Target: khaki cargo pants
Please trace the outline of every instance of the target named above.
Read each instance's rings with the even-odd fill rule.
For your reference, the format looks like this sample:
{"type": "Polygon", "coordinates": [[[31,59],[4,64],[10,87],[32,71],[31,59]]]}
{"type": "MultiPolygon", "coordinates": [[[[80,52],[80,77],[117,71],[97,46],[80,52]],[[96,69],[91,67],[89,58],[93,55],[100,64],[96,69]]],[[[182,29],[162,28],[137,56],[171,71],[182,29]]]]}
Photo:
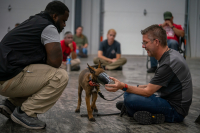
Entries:
{"type": "Polygon", "coordinates": [[[23,111],[29,116],[36,117],[38,113],[39,114],[43,113],[50,109],[56,102],[59,98],[66,87],[68,83],[69,78],[67,73],[64,69],[51,67],[51,66],[43,64],[33,64],[24,68],[23,71],[11,79],[4,82],[0,82],[0,95],[2,95],[8,97],[11,102],[16,106],[21,106],[22,111],[23,111]]]}
{"type": "Polygon", "coordinates": [[[98,64],[100,59],[100,62],[101,60],[102,65],[106,67],[106,68],[111,70],[114,69],[118,68],[119,67],[124,65],[127,61],[127,59],[125,58],[121,58],[116,61],[112,63],[97,57],[93,59],[94,64],[98,64]]]}

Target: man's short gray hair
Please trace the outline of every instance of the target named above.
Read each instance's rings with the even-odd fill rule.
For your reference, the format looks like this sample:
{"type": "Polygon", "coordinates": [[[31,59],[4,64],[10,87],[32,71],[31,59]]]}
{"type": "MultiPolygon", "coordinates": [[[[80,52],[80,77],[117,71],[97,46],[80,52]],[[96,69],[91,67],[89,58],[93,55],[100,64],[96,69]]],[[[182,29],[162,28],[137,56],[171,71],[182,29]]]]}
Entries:
{"type": "Polygon", "coordinates": [[[147,33],[148,38],[153,42],[154,39],[158,39],[160,42],[161,46],[167,46],[167,38],[166,31],[160,26],[156,24],[152,25],[148,27],[143,30],[141,30],[141,34],[144,35],[146,35],[147,33]]]}

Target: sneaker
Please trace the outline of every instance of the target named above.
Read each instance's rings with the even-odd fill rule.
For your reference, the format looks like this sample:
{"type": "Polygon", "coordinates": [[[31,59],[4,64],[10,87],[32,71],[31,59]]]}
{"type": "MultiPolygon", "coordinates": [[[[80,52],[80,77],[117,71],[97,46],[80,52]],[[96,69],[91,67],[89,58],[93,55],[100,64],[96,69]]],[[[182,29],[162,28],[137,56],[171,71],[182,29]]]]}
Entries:
{"type": "Polygon", "coordinates": [[[155,72],[157,68],[158,67],[153,67],[149,69],[148,68],[147,73],[155,73],[155,72]]]}
{"type": "Polygon", "coordinates": [[[123,104],[124,106],[124,101],[120,101],[116,103],[116,108],[121,111],[123,104]]]}
{"type": "Polygon", "coordinates": [[[10,118],[10,116],[13,112],[16,106],[11,103],[8,99],[4,99],[6,100],[2,100],[0,103],[0,113],[7,117],[8,118],[10,118]]]}
{"type": "Polygon", "coordinates": [[[14,122],[19,124],[27,128],[32,129],[42,129],[46,127],[46,126],[45,122],[40,121],[37,117],[31,117],[29,116],[24,112],[19,108],[21,107],[17,107],[11,115],[11,118],[14,122]]]}
{"type": "Polygon", "coordinates": [[[164,123],[165,119],[165,116],[162,114],[151,114],[150,112],[144,111],[139,111],[133,114],[135,115],[133,116],[135,120],[139,122],[141,124],[146,125],[155,124],[159,124],[164,123]]]}
{"type": "Polygon", "coordinates": [[[80,70],[80,66],[73,66],[72,68],[71,66],[71,71],[79,71],[80,70]]]}

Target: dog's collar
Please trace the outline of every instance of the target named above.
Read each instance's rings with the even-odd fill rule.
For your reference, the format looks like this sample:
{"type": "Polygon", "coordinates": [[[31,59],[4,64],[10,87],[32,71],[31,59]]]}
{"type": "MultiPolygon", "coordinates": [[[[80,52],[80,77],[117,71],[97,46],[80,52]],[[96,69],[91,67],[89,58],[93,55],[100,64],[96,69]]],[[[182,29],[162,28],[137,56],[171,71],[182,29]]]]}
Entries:
{"type": "Polygon", "coordinates": [[[89,78],[89,82],[88,80],[90,86],[99,86],[99,84],[92,81],[92,78],[90,74],[89,78]]]}

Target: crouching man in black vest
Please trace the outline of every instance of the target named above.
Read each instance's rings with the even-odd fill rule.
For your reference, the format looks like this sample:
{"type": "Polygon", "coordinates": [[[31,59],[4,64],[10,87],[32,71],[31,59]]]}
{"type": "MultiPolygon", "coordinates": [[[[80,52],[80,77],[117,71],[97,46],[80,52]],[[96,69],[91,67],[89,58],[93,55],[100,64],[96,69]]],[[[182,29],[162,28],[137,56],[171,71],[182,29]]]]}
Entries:
{"type": "Polygon", "coordinates": [[[30,18],[25,21],[5,35],[5,36],[0,43],[0,94],[9,98],[0,102],[0,113],[11,119],[15,122],[27,128],[34,129],[38,129],[45,128],[46,124],[38,119],[37,115],[45,112],[53,106],[59,98],[66,87],[68,83],[68,76],[67,72],[63,69],[59,68],[62,62],[62,50],[61,50],[59,33],[62,31],[68,18],[69,14],[69,10],[66,5],[59,1],[54,1],[49,3],[46,7],[45,11],[30,17],[30,18]]]}

